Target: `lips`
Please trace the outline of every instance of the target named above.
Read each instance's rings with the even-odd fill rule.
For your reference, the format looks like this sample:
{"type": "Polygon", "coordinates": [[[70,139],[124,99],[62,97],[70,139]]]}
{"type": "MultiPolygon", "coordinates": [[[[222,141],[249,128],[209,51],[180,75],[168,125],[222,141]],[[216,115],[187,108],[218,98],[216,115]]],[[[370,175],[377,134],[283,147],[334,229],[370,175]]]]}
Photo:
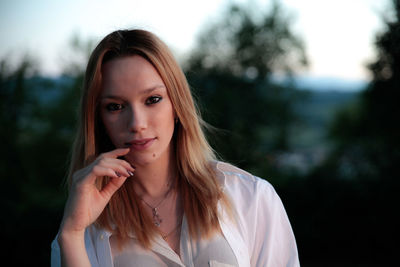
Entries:
{"type": "Polygon", "coordinates": [[[156,139],[157,138],[147,138],[143,139],[139,139],[133,140],[129,142],[125,143],[126,146],[132,149],[137,150],[144,150],[151,146],[156,139]]]}

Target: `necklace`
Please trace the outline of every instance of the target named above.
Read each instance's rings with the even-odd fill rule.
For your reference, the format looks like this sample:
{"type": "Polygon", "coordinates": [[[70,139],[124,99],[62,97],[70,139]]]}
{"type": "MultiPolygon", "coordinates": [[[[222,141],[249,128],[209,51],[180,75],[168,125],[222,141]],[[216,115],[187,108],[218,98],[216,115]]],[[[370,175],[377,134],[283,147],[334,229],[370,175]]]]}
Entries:
{"type": "Polygon", "coordinates": [[[182,223],[179,223],[173,230],[166,234],[161,234],[162,238],[166,241],[168,237],[169,236],[174,232],[180,227],[182,223]]]}
{"type": "Polygon", "coordinates": [[[151,208],[153,217],[153,223],[158,227],[160,227],[162,220],[158,212],[158,207],[160,207],[163,203],[169,194],[171,190],[172,187],[171,186],[165,194],[162,200],[155,206],[154,207],[148,203],[141,197],[140,198],[147,206],[151,208]]]}

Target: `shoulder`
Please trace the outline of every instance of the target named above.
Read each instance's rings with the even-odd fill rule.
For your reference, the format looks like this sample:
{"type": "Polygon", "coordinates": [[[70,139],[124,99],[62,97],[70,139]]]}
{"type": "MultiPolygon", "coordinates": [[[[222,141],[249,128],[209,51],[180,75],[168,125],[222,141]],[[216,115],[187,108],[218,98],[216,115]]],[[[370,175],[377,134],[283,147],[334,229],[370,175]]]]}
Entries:
{"type": "Polygon", "coordinates": [[[216,171],[217,177],[221,185],[225,191],[240,191],[241,193],[254,195],[260,193],[267,194],[276,194],[273,186],[267,181],[233,165],[228,163],[219,161],[212,162],[216,171]]]}
{"type": "Polygon", "coordinates": [[[268,210],[276,208],[276,205],[280,206],[280,199],[273,186],[267,181],[228,163],[217,161],[214,164],[217,177],[224,193],[229,199],[234,208],[240,213],[247,213],[251,209],[257,209],[257,207],[268,210]]]}
{"type": "Polygon", "coordinates": [[[269,182],[230,164],[222,162],[215,162],[215,167],[217,175],[224,189],[223,191],[229,199],[234,216],[232,221],[225,221],[226,216],[223,215],[221,220],[223,229],[225,236],[235,235],[234,244],[242,244],[238,240],[243,240],[243,243],[249,255],[252,266],[298,266],[298,260],[296,244],[289,220],[281,200],[274,188],[269,182]]]}

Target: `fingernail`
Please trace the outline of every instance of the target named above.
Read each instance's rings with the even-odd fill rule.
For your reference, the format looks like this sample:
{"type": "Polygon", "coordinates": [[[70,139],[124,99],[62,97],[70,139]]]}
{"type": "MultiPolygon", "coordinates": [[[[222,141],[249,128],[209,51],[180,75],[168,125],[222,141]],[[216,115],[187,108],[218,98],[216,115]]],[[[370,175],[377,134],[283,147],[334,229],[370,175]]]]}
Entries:
{"type": "Polygon", "coordinates": [[[134,176],[134,173],[133,172],[128,170],[129,171],[127,171],[130,176],[134,176]]]}
{"type": "Polygon", "coordinates": [[[115,174],[119,177],[121,177],[121,174],[119,172],[115,171],[115,174]]]}

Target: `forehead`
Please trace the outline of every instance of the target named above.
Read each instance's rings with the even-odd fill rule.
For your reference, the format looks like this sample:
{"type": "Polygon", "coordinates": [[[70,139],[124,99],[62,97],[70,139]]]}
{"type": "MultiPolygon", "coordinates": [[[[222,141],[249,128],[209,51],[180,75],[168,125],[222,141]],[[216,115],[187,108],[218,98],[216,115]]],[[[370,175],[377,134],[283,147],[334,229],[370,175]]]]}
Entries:
{"type": "Polygon", "coordinates": [[[113,59],[105,63],[102,67],[102,92],[105,93],[116,92],[129,90],[130,91],[140,91],[155,87],[166,87],[160,75],[153,65],[143,57],[136,55],[128,56],[113,59]]]}

